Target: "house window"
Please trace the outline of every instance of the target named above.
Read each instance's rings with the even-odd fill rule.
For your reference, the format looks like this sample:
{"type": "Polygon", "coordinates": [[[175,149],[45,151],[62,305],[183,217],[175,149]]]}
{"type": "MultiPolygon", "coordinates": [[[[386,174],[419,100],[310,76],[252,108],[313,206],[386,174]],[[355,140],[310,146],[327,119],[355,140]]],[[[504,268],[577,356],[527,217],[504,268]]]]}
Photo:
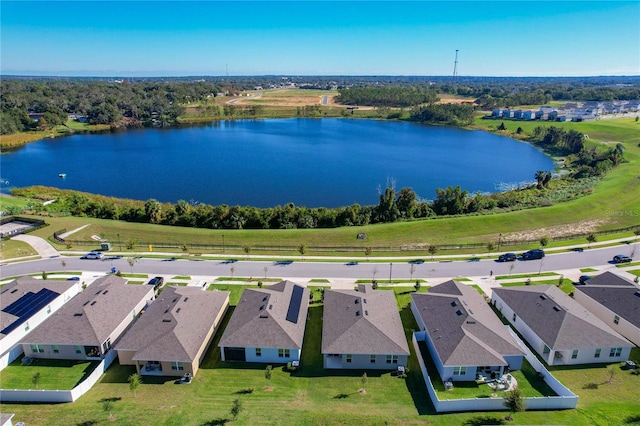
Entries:
{"type": "Polygon", "coordinates": [[[26,322],[24,330],[25,332],[29,331],[30,327],[28,322],[26,322]]]}
{"type": "Polygon", "coordinates": [[[512,320],[514,322],[515,322],[517,318],[516,313],[513,313],[512,320]]]}
{"type": "Polygon", "coordinates": [[[386,359],[386,363],[389,364],[397,364],[398,362],[398,356],[396,355],[387,355],[386,359]]]}
{"type": "Polygon", "coordinates": [[[52,345],[52,349],[53,353],[59,353],[59,346],[57,345],[52,345]]]}
{"type": "Polygon", "coordinates": [[[278,356],[281,358],[289,358],[290,356],[290,349],[278,349],[278,356]]]}
{"type": "Polygon", "coordinates": [[[612,357],[620,357],[622,352],[622,347],[618,347],[616,348],[611,348],[609,356],[612,357]]]}
{"type": "Polygon", "coordinates": [[[466,375],[466,371],[467,367],[465,366],[460,366],[458,367],[454,367],[453,371],[453,375],[458,376],[466,375]]]}
{"type": "Polygon", "coordinates": [[[375,364],[376,362],[376,355],[370,355],[370,363],[375,364]]]}
{"type": "Polygon", "coordinates": [[[347,363],[351,363],[352,361],[352,354],[346,354],[346,361],[347,363]]]}
{"type": "Polygon", "coordinates": [[[171,369],[176,371],[180,371],[184,370],[184,367],[182,362],[172,362],[171,365],[171,369]]]}
{"type": "Polygon", "coordinates": [[[82,353],[82,347],[80,346],[75,346],[75,353],[78,354],[82,353]]]}
{"type": "Polygon", "coordinates": [[[614,324],[617,324],[615,325],[619,324],[620,317],[616,315],[614,318],[614,324]]]}
{"type": "Polygon", "coordinates": [[[571,359],[576,359],[578,356],[579,349],[578,351],[577,349],[572,351],[571,359]]]}
{"type": "Polygon", "coordinates": [[[595,352],[594,357],[596,358],[600,358],[601,353],[601,349],[596,349],[595,352]]]}
{"type": "Polygon", "coordinates": [[[255,356],[257,357],[261,357],[261,348],[255,348],[255,356]]]}
{"type": "Polygon", "coordinates": [[[32,343],[31,348],[32,352],[35,353],[44,353],[44,348],[41,346],[43,345],[33,344],[32,343]]]}
{"type": "Polygon", "coordinates": [[[543,355],[546,355],[550,353],[550,349],[545,343],[543,351],[543,355]]]}

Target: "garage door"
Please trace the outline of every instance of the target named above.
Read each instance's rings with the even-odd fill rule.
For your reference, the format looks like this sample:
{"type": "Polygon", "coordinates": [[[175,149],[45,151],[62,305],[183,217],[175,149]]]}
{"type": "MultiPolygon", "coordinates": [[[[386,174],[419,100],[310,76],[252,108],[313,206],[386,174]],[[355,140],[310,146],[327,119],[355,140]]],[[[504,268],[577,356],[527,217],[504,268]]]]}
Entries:
{"type": "Polygon", "coordinates": [[[228,361],[246,361],[245,348],[239,347],[225,347],[224,350],[225,356],[225,360],[228,361]]]}

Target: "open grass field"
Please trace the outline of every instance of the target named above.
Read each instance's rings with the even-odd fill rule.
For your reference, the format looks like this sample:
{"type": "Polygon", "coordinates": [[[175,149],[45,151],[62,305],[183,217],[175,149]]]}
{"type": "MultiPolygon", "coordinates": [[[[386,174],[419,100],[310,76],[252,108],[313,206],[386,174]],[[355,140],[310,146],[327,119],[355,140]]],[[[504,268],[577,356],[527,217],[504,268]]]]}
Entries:
{"type": "MultiPolygon", "coordinates": [[[[36,425],[110,424],[109,413],[103,411],[103,401],[113,401],[113,422],[120,425],[139,425],[151,422],[155,425],[223,425],[231,421],[229,413],[234,399],[239,398],[245,409],[233,424],[246,425],[462,425],[505,424],[505,412],[437,414],[433,411],[413,350],[409,363],[410,372],[407,379],[399,379],[386,372],[367,371],[366,395],[360,394],[362,371],[325,371],[322,367],[321,343],[322,305],[314,302],[309,311],[300,370],[294,373],[284,372],[281,366],[275,365],[269,391],[264,376],[265,365],[226,363],[221,361],[217,343],[220,337],[218,333],[191,385],[177,385],[174,378],[144,377],[135,397],[129,391],[127,379],[135,370],[129,366],[120,366],[116,361],[93,389],[73,404],[3,404],[3,412],[17,413],[14,420],[36,425]]],[[[606,367],[555,368],[553,374],[581,396],[577,410],[515,413],[516,424],[613,425],[631,424],[639,405],[637,387],[640,377],[621,370],[615,375],[612,384],[603,384],[609,376],[606,367]]],[[[394,287],[407,338],[416,327],[409,306],[411,287],[394,287]]],[[[526,394],[549,393],[538,384],[532,383],[526,394]]],[[[631,357],[640,363],[640,351],[635,349],[631,357]]],[[[223,330],[232,312],[231,308],[222,325],[223,330]]]]}
{"type": "Polygon", "coordinates": [[[0,260],[17,258],[29,256],[36,256],[38,253],[34,250],[32,246],[24,242],[15,240],[0,240],[0,260]]]}

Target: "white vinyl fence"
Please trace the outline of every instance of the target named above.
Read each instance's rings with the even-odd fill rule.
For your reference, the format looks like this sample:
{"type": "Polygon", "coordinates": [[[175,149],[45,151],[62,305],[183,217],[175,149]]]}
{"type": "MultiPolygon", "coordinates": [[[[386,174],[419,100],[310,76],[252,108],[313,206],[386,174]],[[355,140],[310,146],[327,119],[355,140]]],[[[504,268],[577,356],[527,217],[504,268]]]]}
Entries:
{"type": "MultiPolygon", "coordinates": [[[[484,411],[497,411],[506,410],[504,403],[504,398],[500,397],[480,398],[473,398],[450,400],[439,400],[427,371],[418,343],[417,337],[423,339],[425,334],[419,333],[414,333],[412,337],[412,341],[420,366],[422,374],[426,384],[427,390],[437,412],[461,412],[484,411]]],[[[510,332],[516,339],[519,345],[525,350],[526,358],[534,368],[537,371],[544,375],[545,380],[559,396],[539,397],[528,397],[524,399],[528,410],[572,409],[570,408],[576,408],[578,397],[565,387],[552,376],[512,331],[508,326],[510,332]]]]}
{"type": "Polygon", "coordinates": [[[117,356],[116,350],[111,350],[88,377],[71,390],[40,390],[0,389],[0,402],[25,402],[52,403],[73,402],[90,390],[105,372],[117,356]]]}

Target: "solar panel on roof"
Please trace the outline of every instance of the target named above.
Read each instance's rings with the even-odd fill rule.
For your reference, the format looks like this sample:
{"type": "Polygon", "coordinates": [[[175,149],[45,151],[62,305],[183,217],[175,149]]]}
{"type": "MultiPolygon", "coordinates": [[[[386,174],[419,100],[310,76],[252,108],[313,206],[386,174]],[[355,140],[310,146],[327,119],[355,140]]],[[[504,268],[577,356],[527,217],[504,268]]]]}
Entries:
{"type": "Polygon", "coordinates": [[[286,320],[293,323],[297,323],[301,306],[303,296],[304,288],[299,286],[294,285],[286,317],[286,320]]]}
{"type": "Polygon", "coordinates": [[[22,297],[17,300],[3,309],[3,311],[19,318],[0,331],[3,334],[8,334],[25,322],[33,315],[60,295],[59,293],[45,288],[36,293],[30,292],[25,293],[22,297]]]}

